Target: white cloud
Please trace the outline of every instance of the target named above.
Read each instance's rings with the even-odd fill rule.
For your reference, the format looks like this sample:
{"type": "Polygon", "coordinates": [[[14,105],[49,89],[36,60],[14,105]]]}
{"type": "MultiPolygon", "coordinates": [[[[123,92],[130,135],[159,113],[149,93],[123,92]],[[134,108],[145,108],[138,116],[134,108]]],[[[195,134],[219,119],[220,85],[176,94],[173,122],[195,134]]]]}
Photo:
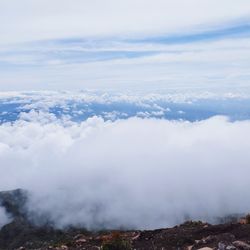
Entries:
{"type": "Polygon", "coordinates": [[[146,228],[166,227],[181,222],[188,216],[194,219],[201,219],[213,221],[214,217],[234,213],[249,212],[250,206],[247,197],[250,186],[248,178],[249,174],[250,121],[245,121],[232,123],[221,117],[216,117],[211,119],[195,123],[135,118],[122,121],[106,122],[99,118],[92,118],[80,124],[67,124],[52,122],[46,123],[17,121],[14,125],[4,124],[0,126],[0,156],[1,166],[0,189],[26,188],[32,193],[29,209],[37,213],[49,213],[53,221],[59,226],[81,223],[89,227],[94,227],[101,224],[112,227],[127,226],[146,228]]]}
{"type": "Polygon", "coordinates": [[[7,214],[4,208],[0,206],[0,230],[4,225],[8,224],[11,220],[10,216],[7,214]]]}
{"type": "Polygon", "coordinates": [[[0,5],[0,31],[2,35],[1,43],[47,39],[71,37],[105,36],[158,33],[169,33],[182,32],[188,29],[198,29],[244,17],[249,16],[250,12],[250,5],[248,0],[222,0],[219,2],[215,0],[191,0],[187,1],[183,0],[109,0],[102,1],[94,0],[56,0],[51,1],[47,0],[1,0],[0,5]]]}
{"type": "MultiPolygon", "coordinates": [[[[163,89],[168,90],[175,89],[179,90],[188,88],[191,89],[201,88],[204,90],[216,89],[218,91],[230,92],[236,88],[245,92],[244,88],[248,88],[249,93],[249,80],[250,50],[248,38],[239,38],[235,39],[224,39],[219,41],[172,45],[163,45],[146,43],[141,45],[125,44],[120,44],[113,47],[118,51],[126,51],[127,46],[133,46],[132,50],[156,51],[156,55],[148,55],[132,58],[126,56],[105,61],[101,59],[93,62],[87,60],[91,60],[91,55],[87,56],[86,62],[78,62],[73,60],[68,63],[67,58],[62,59],[60,64],[51,65],[46,62],[56,58],[50,56],[50,46],[42,48],[42,51],[46,51],[45,61],[40,62],[40,47],[34,54],[38,53],[34,65],[23,67],[17,63],[20,61],[17,54],[16,59],[17,66],[0,68],[1,77],[0,82],[0,90],[29,90],[54,89],[52,90],[65,89],[71,90],[89,88],[125,90],[145,89],[150,91],[158,89],[163,89]]],[[[94,48],[97,54],[99,49],[104,51],[108,48],[104,46],[100,48],[98,46],[94,48]]],[[[62,50],[59,54],[63,54],[62,50]]]]}
{"type": "Polygon", "coordinates": [[[249,0],[223,0],[219,1],[211,0],[124,0],[106,0],[102,1],[92,0],[49,0],[1,0],[0,5],[0,31],[3,35],[0,44],[0,91],[11,90],[46,90],[95,88],[104,89],[114,88],[119,89],[149,88],[153,87],[170,89],[175,88],[209,88],[235,88],[237,83],[237,88],[249,87],[249,39],[241,37],[236,30],[232,40],[223,36],[223,29],[244,26],[246,30],[249,21],[250,5],[249,0]],[[214,42],[206,39],[199,43],[181,44],[158,44],[149,39],[156,37],[178,35],[184,39],[186,35],[195,34],[203,34],[205,38],[208,30],[222,35],[218,41],[214,42]],[[125,54],[107,60],[100,52],[146,52],[155,51],[155,55],[136,56],[131,58],[125,54]],[[145,42],[133,43],[130,38],[145,38],[145,42]],[[73,39],[82,38],[82,42],[65,42],[64,39],[73,39]],[[57,41],[53,39],[63,39],[57,41]]]}

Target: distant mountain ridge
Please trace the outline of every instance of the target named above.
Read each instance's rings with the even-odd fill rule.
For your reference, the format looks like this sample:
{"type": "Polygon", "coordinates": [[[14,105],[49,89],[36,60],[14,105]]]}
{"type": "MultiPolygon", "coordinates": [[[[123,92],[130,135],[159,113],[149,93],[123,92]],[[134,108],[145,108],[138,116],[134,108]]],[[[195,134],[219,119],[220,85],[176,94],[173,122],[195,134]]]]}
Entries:
{"type": "Polygon", "coordinates": [[[27,192],[21,189],[15,189],[17,190],[5,191],[0,192],[0,205],[4,207],[5,208],[7,213],[10,214],[12,218],[21,218],[19,217],[25,218],[26,216],[25,209],[25,205],[27,201],[28,197],[28,196],[27,192]]]}

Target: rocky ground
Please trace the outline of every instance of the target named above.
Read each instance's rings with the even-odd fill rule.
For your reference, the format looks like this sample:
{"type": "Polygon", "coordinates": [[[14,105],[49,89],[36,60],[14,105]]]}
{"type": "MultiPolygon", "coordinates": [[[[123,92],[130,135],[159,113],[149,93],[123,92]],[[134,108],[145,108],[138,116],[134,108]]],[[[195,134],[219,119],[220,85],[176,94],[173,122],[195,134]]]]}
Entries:
{"type": "Polygon", "coordinates": [[[0,231],[0,250],[19,249],[19,250],[30,249],[36,249],[45,250],[47,249],[58,250],[62,249],[67,250],[93,249],[114,250],[127,250],[132,249],[141,250],[148,249],[157,250],[178,249],[195,250],[200,249],[204,250],[215,249],[223,250],[244,249],[250,249],[250,224],[247,224],[248,220],[242,219],[239,221],[232,221],[228,223],[224,223],[217,225],[211,225],[206,223],[190,221],[178,226],[171,228],[148,231],[113,231],[89,232],[83,229],[70,228],[66,230],[54,230],[51,226],[47,225],[40,227],[32,225],[25,217],[22,207],[25,202],[26,197],[24,192],[20,190],[16,190],[11,192],[0,192],[0,201],[7,211],[13,215],[14,219],[11,223],[4,226],[0,231]]]}

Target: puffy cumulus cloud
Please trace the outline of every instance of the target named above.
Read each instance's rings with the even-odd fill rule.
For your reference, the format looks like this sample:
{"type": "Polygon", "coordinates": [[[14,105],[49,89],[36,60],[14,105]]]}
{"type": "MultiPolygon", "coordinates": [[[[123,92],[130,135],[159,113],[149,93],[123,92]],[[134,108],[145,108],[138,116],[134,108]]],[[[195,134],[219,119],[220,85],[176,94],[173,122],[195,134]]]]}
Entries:
{"type": "Polygon", "coordinates": [[[8,224],[11,220],[10,216],[7,214],[4,208],[0,206],[0,230],[4,225],[8,224]]]}
{"type": "Polygon", "coordinates": [[[164,120],[134,118],[112,122],[93,117],[79,124],[75,123],[67,124],[52,121],[48,123],[42,123],[36,118],[34,122],[18,121],[11,125],[6,123],[0,126],[0,156],[1,166],[0,189],[24,188],[30,192],[28,208],[32,218],[37,222],[44,216],[54,222],[57,227],[80,224],[89,228],[99,228],[103,227],[114,228],[120,227],[153,228],[170,226],[181,222],[188,218],[208,220],[212,223],[217,217],[235,213],[242,213],[250,211],[248,196],[250,185],[249,176],[250,121],[229,122],[225,117],[217,117],[194,123],[177,121],[173,122],[164,120]]]}
{"type": "Polygon", "coordinates": [[[239,0],[236,2],[232,0],[221,0],[219,3],[215,0],[189,0],[188,2],[184,0],[126,0],[107,0],[103,1],[91,0],[76,0],[73,2],[69,0],[54,0],[53,2],[46,0],[24,0],[21,2],[17,0],[2,0],[0,4],[0,14],[1,18],[0,31],[5,35],[1,41],[6,43],[11,42],[58,38],[63,37],[128,35],[133,34],[141,34],[183,31],[187,29],[201,29],[200,25],[210,26],[214,24],[248,16],[250,11],[250,5],[248,0],[239,0]]]}

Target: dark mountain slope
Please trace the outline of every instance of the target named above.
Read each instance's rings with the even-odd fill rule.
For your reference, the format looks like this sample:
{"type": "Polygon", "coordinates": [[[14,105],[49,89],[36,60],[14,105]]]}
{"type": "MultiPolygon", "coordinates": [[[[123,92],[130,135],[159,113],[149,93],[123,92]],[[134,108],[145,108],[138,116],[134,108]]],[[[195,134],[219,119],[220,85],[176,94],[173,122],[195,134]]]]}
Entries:
{"type": "Polygon", "coordinates": [[[234,217],[233,222],[216,225],[211,225],[206,223],[189,221],[179,226],[173,228],[142,231],[137,230],[127,231],[113,231],[89,232],[84,229],[78,228],[68,228],[64,230],[57,230],[52,227],[50,223],[40,226],[35,225],[30,221],[25,209],[25,205],[28,198],[28,193],[19,189],[14,191],[0,192],[0,203],[13,218],[12,222],[4,226],[0,231],[0,250],[29,249],[38,249],[42,250],[51,249],[57,250],[61,249],[68,250],[93,249],[114,250],[127,250],[131,249],[140,250],[165,250],[180,249],[195,250],[200,249],[207,250],[211,249],[228,250],[235,250],[245,249],[250,250],[250,224],[247,224],[248,220],[236,221],[234,217]]]}

